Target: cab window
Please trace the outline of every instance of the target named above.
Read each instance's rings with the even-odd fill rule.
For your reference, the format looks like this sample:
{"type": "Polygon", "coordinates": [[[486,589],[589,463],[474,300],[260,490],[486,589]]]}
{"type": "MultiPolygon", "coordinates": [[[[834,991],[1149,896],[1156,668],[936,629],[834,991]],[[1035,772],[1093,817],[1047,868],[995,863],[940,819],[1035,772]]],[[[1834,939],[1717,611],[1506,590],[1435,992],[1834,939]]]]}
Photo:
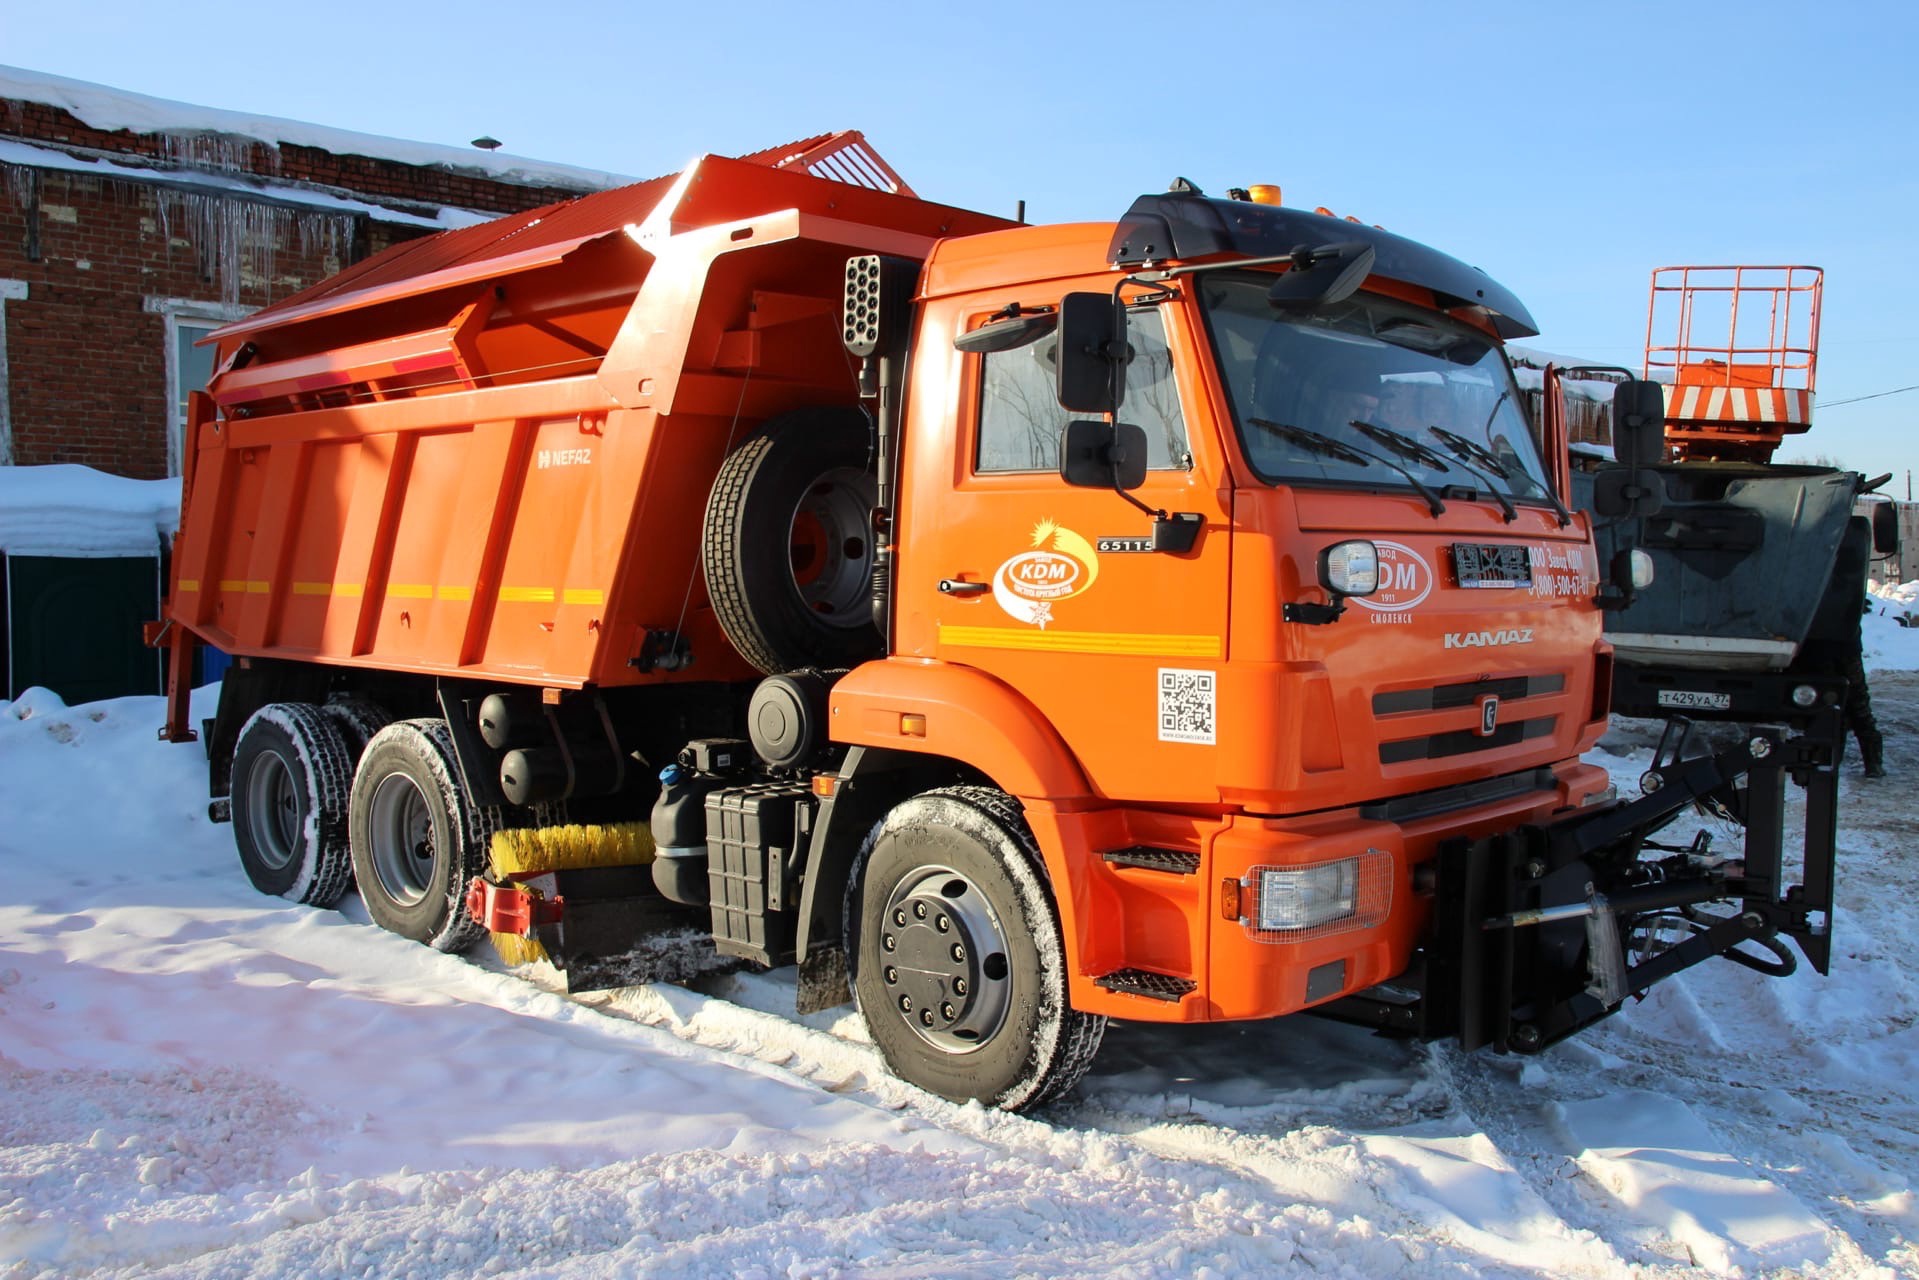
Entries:
{"type": "MultiPolygon", "coordinates": [[[[982,356],[978,449],[975,464],[978,473],[1057,471],[1060,435],[1070,416],[1055,399],[1055,338],[1050,336],[1025,347],[982,356]]],[[[1191,458],[1161,314],[1151,308],[1128,313],[1128,338],[1135,354],[1127,369],[1126,393],[1119,418],[1144,428],[1149,442],[1149,470],[1191,469],[1191,458]]]]}

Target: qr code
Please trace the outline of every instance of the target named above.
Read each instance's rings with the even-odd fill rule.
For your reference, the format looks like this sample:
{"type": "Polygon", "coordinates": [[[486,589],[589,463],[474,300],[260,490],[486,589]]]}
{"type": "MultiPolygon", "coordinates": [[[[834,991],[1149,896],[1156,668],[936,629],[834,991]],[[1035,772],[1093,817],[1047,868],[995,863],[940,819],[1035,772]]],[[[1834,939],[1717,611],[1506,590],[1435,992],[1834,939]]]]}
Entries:
{"type": "Polygon", "coordinates": [[[1213,671],[1166,669],[1158,669],[1158,739],[1162,741],[1210,745],[1216,742],[1216,675],[1213,671]]]}

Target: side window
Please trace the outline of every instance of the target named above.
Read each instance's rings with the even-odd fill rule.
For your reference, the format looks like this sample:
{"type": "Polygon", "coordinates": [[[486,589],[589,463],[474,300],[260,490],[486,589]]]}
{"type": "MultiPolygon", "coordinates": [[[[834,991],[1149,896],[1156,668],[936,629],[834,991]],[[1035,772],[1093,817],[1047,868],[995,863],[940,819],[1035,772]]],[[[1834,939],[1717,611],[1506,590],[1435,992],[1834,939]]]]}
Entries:
{"type": "Polygon", "coordinates": [[[185,464],[184,432],[187,399],[190,392],[203,389],[213,372],[214,347],[195,347],[196,341],[223,324],[245,317],[253,309],[209,300],[149,296],[145,299],[144,310],[162,317],[164,326],[166,389],[166,436],[168,475],[180,475],[185,464]]]}
{"type": "MultiPolygon", "coordinates": [[[[1026,347],[982,356],[980,433],[976,472],[1057,471],[1059,437],[1069,417],[1055,399],[1055,339],[1050,337],[1026,347]]],[[[1149,469],[1189,469],[1191,458],[1162,318],[1157,310],[1145,308],[1128,313],[1128,337],[1135,356],[1129,365],[1121,420],[1143,427],[1149,442],[1149,469]]]]}
{"type": "Polygon", "coordinates": [[[215,351],[213,346],[196,346],[197,341],[218,326],[218,321],[192,319],[181,315],[173,319],[171,340],[173,344],[169,396],[170,457],[176,462],[171,471],[177,475],[186,463],[183,440],[188,396],[190,392],[204,389],[212,375],[215,351]]]}

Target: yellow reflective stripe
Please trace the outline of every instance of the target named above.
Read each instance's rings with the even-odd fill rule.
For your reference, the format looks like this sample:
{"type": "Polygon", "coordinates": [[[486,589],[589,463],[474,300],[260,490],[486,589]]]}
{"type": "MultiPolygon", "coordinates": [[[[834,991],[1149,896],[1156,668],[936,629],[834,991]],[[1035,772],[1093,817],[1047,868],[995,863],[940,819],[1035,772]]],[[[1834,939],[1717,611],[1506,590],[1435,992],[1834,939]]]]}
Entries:
{"type": "Polygon", "coordinates": [[[200,585],[198,580],[190,579],[181,579],[177,585],[177,590],[184,592],[190,591],[197,592],[200,585]]]}
{"type": "Polygon", "coordinates": [[[429,584],[397,584],[389,583],[384,594],[390,598],[413,599],[429,599],[433,598],[434,588],[429,584]]]}
{"type": "Polygon", "coordinates": [[[253,580],[221,580],[219,586],[220,591],[253,594],[268,594],[271,585],[266,581],[253,580]]]}
{"type": "Polygon", "coordinates": [[[472,600],[472,588],[465,586],[440,586],[437,592],[438,598],[442,600],[463,602],[472,600]]]}
{"type": "Polygon", "coordinates": [[[604,593],[597,589],[580,589],[569,588],[562,591],[563,604],[596,606],[604,603],[604,593]]]}
{"type": "Polygon", "coordinates": [[[363,594],[363,584],[350,582],[333,583],[327,582],[309,582],[295,581],[290,588],[295,596],[318,596],[359,597],[363,594]]]}
{"type": "Polygon", "coordinates": [[[500,587],[498,597],[501,602],[523,603],[550,603],[556,600],[556,591],[549,587],[500,587]]]}
{"type": "Polygon", "coordinates": [[[1032,651],[1092,653],[1137,656],[1220,657],[1224,648],[1218,635],[1084,632],[1036,630],[1026,631],[1007,628],[941,625],[939,632],[941,644],[982,648],[1032,651]]]}

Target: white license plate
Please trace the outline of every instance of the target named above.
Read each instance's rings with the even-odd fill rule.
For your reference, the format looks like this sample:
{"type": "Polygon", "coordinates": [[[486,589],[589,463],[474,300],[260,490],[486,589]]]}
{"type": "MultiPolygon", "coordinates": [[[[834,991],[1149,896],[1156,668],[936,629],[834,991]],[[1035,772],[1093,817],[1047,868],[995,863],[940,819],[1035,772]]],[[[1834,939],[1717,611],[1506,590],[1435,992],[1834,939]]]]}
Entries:
{"type": "Polygon", "coordinates": [[[1690,709],[1730,710],[1732,698],[1727,694],[1682,690],[1660,690],[1657,694],[1657,704],[1663,707],[1690,709]]]}

